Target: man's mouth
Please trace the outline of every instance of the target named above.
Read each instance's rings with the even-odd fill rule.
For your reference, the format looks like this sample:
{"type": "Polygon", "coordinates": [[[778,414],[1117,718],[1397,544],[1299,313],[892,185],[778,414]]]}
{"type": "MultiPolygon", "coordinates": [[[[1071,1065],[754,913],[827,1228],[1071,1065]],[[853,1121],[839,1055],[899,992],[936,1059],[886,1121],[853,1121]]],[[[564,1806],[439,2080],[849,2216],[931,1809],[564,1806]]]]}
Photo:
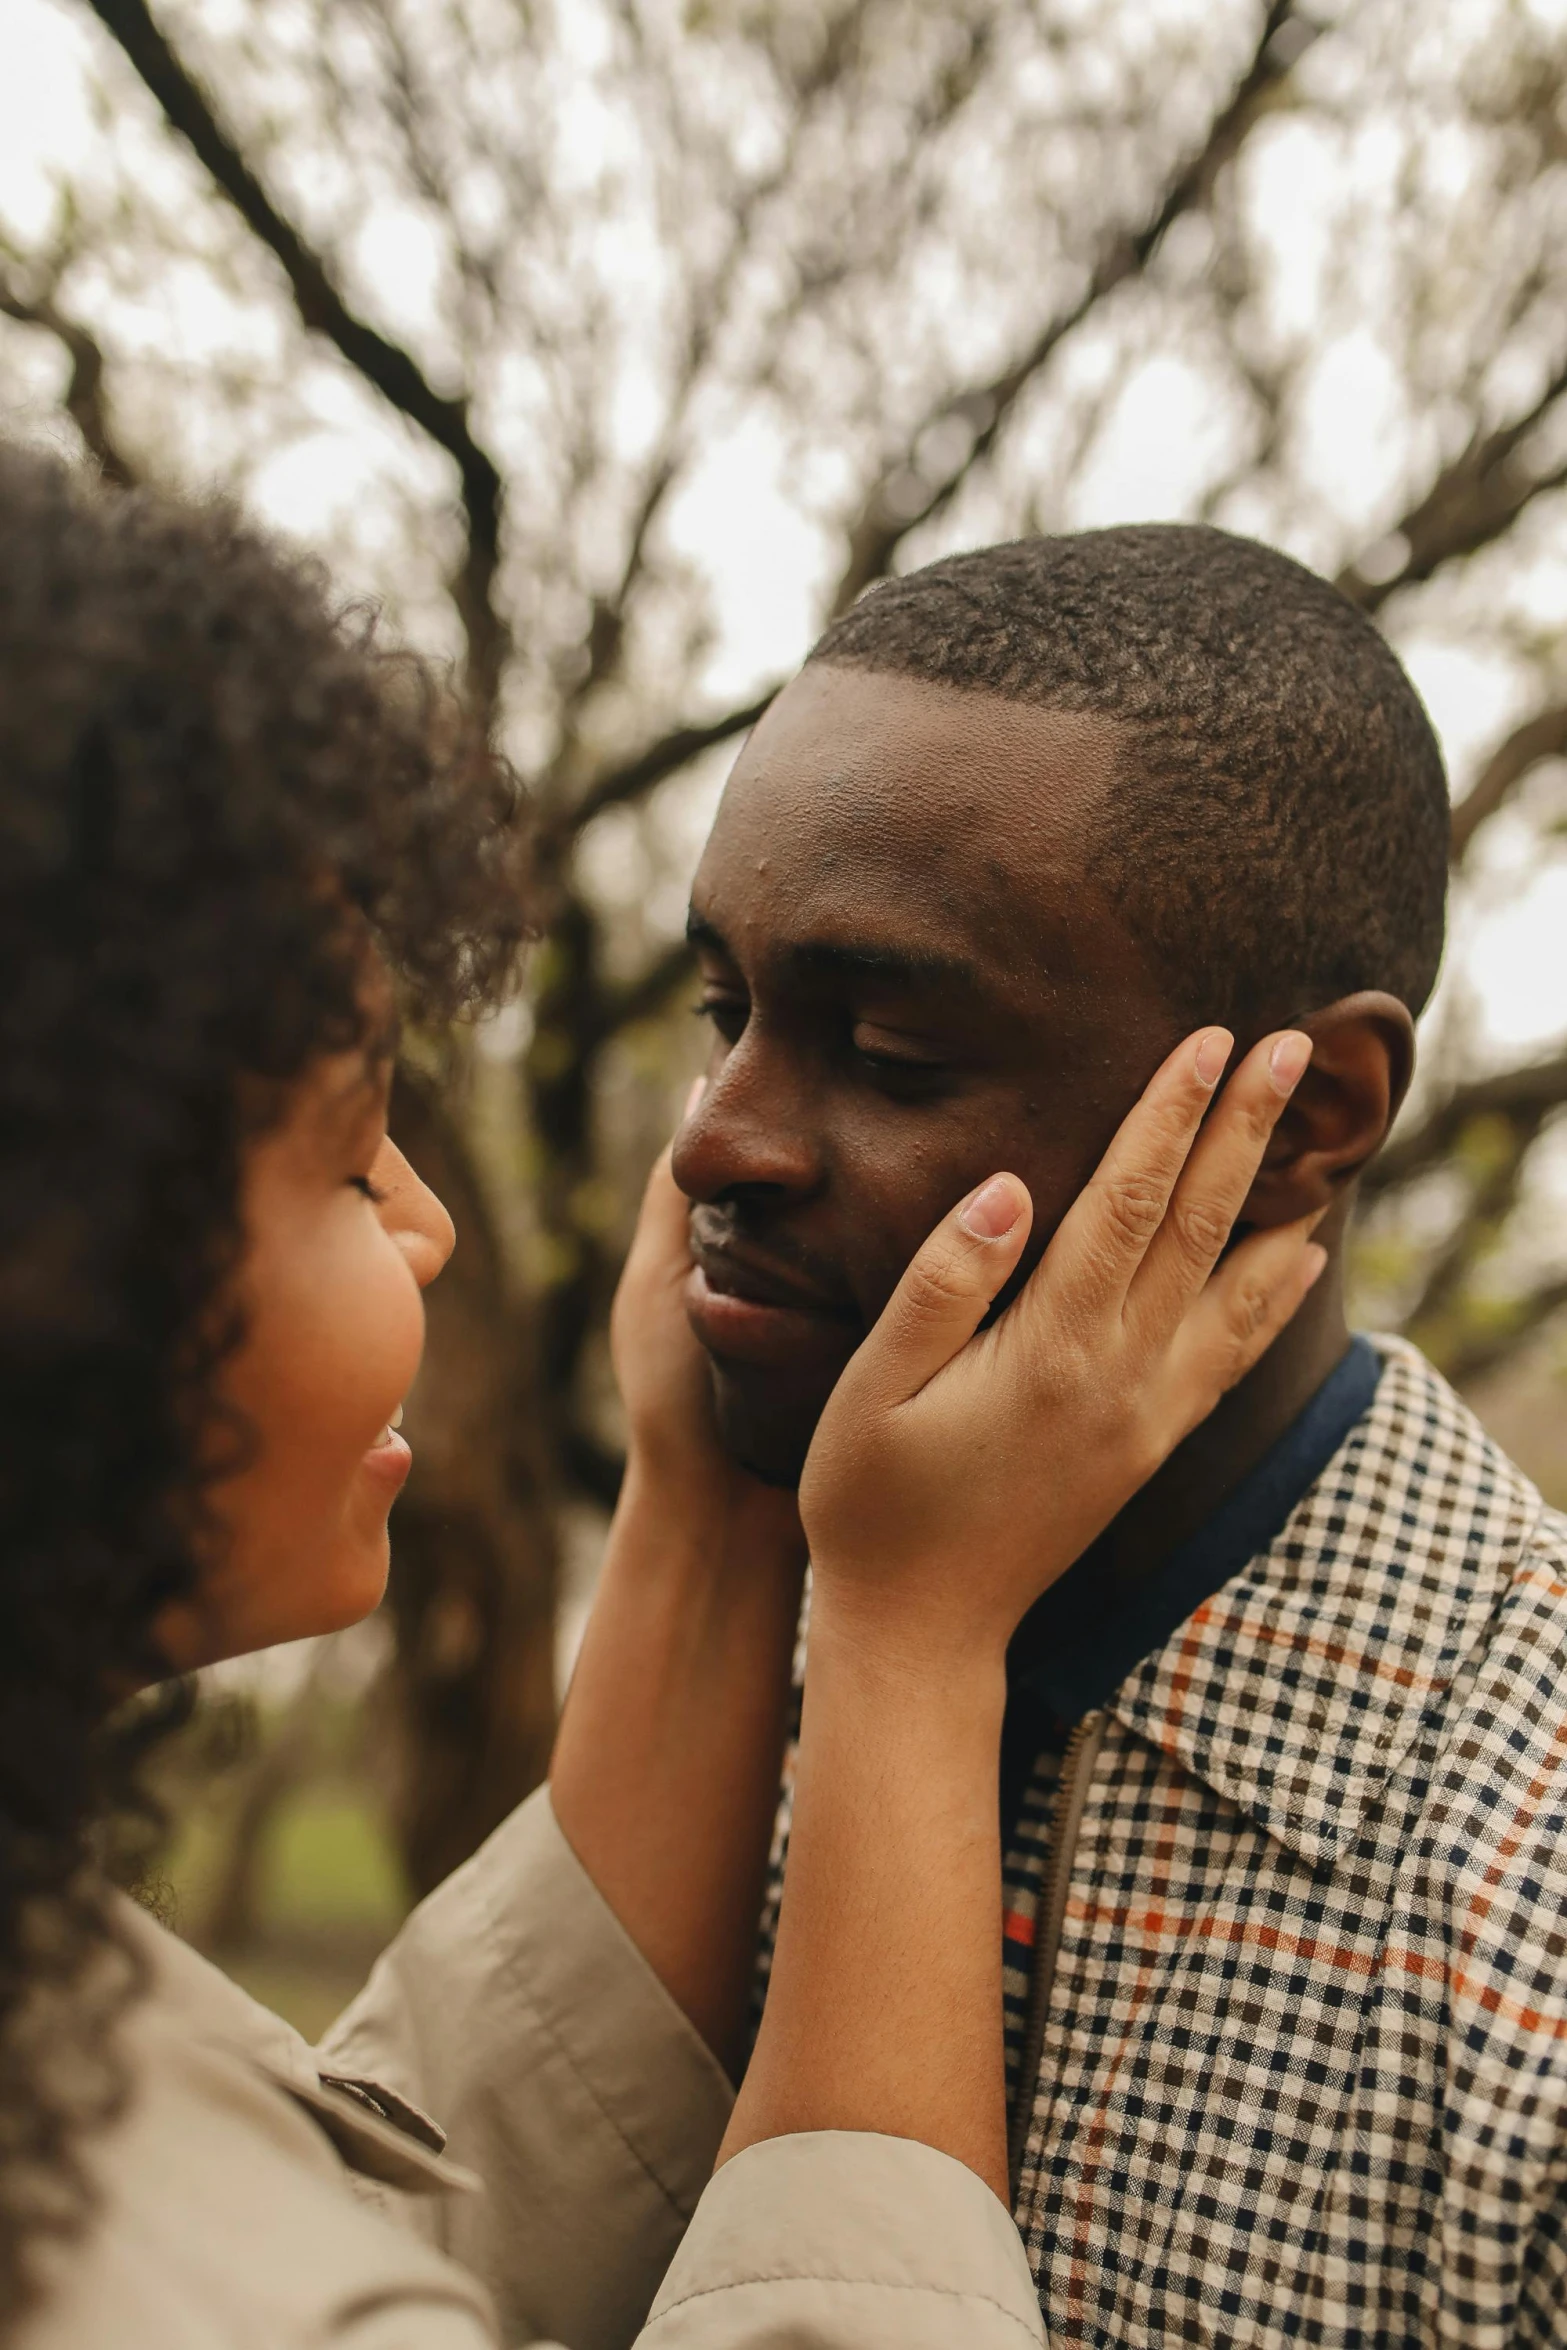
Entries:
{"type": "Polygon", "coordinates": [[[700,1343],[719,1361],[790,1372],[839,1371],[858,1343],[864,1328],[857,1307],[744,1243],[707,1241],[693,1230],[693,1267],[684,1292],[688,1319],[700,1343]]]}

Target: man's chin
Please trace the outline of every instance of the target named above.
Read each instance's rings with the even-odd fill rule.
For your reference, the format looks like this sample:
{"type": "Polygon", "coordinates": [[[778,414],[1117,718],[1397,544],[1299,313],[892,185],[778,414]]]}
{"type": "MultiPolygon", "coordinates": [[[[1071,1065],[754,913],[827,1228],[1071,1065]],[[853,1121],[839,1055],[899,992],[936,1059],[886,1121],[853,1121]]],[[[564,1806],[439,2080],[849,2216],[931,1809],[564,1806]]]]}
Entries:
{"type": "Polygon", "coordinates": [[[721,1441],[732,1459],[763,1483],[787,1490],[797,1489],[815,1427],[831,1390],[803,1395],[741,1367],[722,1364],[710,1358],[716,1415],[721,1441]]]}

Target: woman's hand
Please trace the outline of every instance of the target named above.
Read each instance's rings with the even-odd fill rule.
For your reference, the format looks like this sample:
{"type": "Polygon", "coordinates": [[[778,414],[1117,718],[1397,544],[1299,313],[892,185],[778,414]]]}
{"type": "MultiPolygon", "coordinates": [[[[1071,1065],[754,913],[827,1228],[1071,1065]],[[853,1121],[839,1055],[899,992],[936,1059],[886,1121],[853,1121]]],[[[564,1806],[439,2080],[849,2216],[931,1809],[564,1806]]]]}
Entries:
{"type": "Polygon", "coordinates": [[[593,1609],[565,1707],[550,1774],[556,1817],[575,1852],[658,1976],[721,2060],[738,2069],[746,2038],[751,1971],[786,1730],[789,1684],[804,1569],[804,1541],[794,1495],[766,1487],[730,1461],[719,1444],[706,1361],[688,1325],[681,1294],[690,1268],[686,1202],[672,1180],[667,1151],[654,1168],[612,1314],[611,1351],[628,1421],[628,1462],[593,1609]]]}
{"type": "Polygon", "coordinates": [[[628,1484],[667,1497],[689,1523],[701,1519],[723,1529],[725,1542],[774,1544],[804,1556],[795,1494],[766,1486],[731,1461],[719,1442],[707,1359],[689,1327],[682,1296],[691,1265],[687,1224],[689,1204],[674,1182],[667,1148],[650,1173],[635,1233],[614,1301],[610,1327],[611,1358],[628,1428],[628,1484]]]}
{"type": "Polygon", "coordinates": [[[1290,1031],[1259,1044],[1212,1103],[1233,1039],[1221,1029],[1186,1039],[1155,1076],[1017,1298],[988,1330],[978,1327],[1021,1258],[1033,1213],[1017,1177],[994,1175],[946,1218],[927,1241],[834,1391],[811,1446],[799,1495],[815,1579],[813,1635],[829,1615],[835,1634],[872,1643],[882,1664],[917,1655],[949,1671],[967,1655],[998,1657],[1029,1603],[1073,1562],[1227,1389],[1248,1371],[1293,1313],[1326,1261],[1306,1222],[1248,1237],[1219,1263],[1278,1116],[1309,1060],[1309,1039],[1290,1031]]]}
{"type": "Polygon", "coordinates": [[[786,1884],[764,2018],[719,2159],[790,2131],[855,2130],[910,2137],[957,2157],[1008,2199],[1003,2063],[997,1762],[1006,1692],[1005,1645],[1018,1619],[1257,1357],[1300,1302],[1325,1260],[1303,1225],[1247,1239],[1214,1271],[1283,1103],[1310,1056],[1304,1037],[1270,1039],[1247,1058],[1192,1148],[1233,1040],[1214,1030],[1181,1046],[1155,1078],[1014,1304],[988,1331],[978,1327],[1020,1260],[1031,1220],[1027,1194],[1013,1176],[993,1177],[933,1233],[835,1390],[810,1449],[801,1496],[816,1582],[786,1884]]]}
{"type": "Polygon", "coordinates": [[[650,1474],[674,1481],[692,1477],[705,1480],[721,1475],[725,1466],[714,1421],[706,1362],[687,1322],[682,1295],[691,1264],[687,1233],[688,1204],[674,1183],[667,1147],[649,1175],[634,1236],[613,1301],[610,1324],[611,1360],[627,1423],[628,1450],[650,1474]]]}

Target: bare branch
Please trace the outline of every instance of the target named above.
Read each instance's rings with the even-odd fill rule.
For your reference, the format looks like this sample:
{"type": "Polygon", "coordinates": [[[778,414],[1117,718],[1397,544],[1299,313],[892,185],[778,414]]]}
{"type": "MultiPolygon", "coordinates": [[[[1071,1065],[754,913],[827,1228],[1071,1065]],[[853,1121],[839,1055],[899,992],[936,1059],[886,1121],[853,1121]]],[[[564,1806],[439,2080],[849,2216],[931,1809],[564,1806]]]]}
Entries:
{"type": "Polygon", "coordinates": [[[1519,783],[1539,764],[1549,758],[1567,756],[1567,705],[1554,705],[1540,711],[1516,728],[1492,755],[1463,799],[1453,808],[1450,859],[1455,866],[1461,863],[1479,827],[1500,807],[1519,783]]]}
{"type": "Polygon", "coordinates": [[[302,324],[325,337],[354,370],[453,459],[459,472],[468,532],[468,555],[453,590],[467,636],[471,693],[481,710],[493,710],[507,648],[507,633],[494,597],[504,493],[498,468],[471,431],[467,399],[437,393],[412,355],[371,326],[349,306],[326,265],[269,196],[203,90],[141,0],[88,0],[94,13],[120,46],[174,130],[184,138],[219,190],[283,268],[302,324]]]}
{"type": "Polygon", "coordinates": [[[4,274],[0,272],[0,314],[50,333],[64,348],[72,365],[63,403],[105,479],[120,487],[135,486],[137,470],[115,439],[107,413],[104,390],[104,356],[100,345],[89,331],[60,311],[50,293],[26,295],[4,274]]]}
{"type": "MultiPolygon", "coordinates": [[[[833,600],[834,612],[843,609],[870,581],[883,573],[904,536],[941,509],[991,446],[1020,395],[1062,340],[1119,284],[1145,267],[1174,219],[1205,201],[1218,174],[1230,161],[1319,28],[1300,13],[1295,0],[1271,0],[1250,62],[1198,149],[1168,186],[1156,211],[1140,232],[1112,237],[1080,298],[1051,321],[1020,359],[1001,375],[946,400],[930,423],[959,418],[972,426],[972,443],[939,483],[922,484],[915,504],[901,503],[901,489],[915,477],[908,463],[890,470],[871,494],[851,535],[850,555],[833,600]],[[1279,37],[1291,27],[1304,37],[1286,51],[1279,37]]],[[[754,702],[705,725],[676,728],[633,759],[596,777],[555,828],[556,850],[603,809],[635,800],[700,752],[756,723],[777,690],[775,686],[754,702]]],[[[667,484],[658,481],[640,519],[643,530],[667,484]]],[[[605,616],[606,630],[619,624],[613,611],[605,616]]]]}
{"type": "Polygon", "coordinates": [[[775,684],[754,700],[709,721],[675,728],[624,764],[600,774],[555,826],[546,828],[543,844],[546,859],[551,849],[558,855],[581,828],[608,808],[634,801],[700,754],[756,724],[780,688],[775,684]]]}
{"type": "Polygon", "coordinates": [[[1406,1183],[1446,1158],[1467,1124],[1480,1117],[1497,1116],[1525,1122],[1538,1120],[1567,1101],[1567,1052],[1550,1059],[1518,1066],[1454,1089],[1407,1135],[1395,1138],[1366,1171],[1361,1183],[1368,1197],[1406,1183]]]}
{"type": "MultiPolygon", "coordinates": [[[[797,85],[795,110],[780,154],[767,169],[738,188],[727,207],[727,233],[722,252],[694,292],[684,348],[667,408],[630,521],[618,579],[609,593],[594,600],[583,671],[566,696],[562,711],[563,750],[554,767],[555,777],[569,771],[575,749],[575,721],[597,687],[616,671],[624,645],[628,610],[643,571],[650,535],[687,462],[691,413],[709,359],[754,246],[757,223],[791,183],[810,130],[823,104],[835,93],[867,11],[864,0],[857,0],[832,22],[811,69],[797,85]]],[[[648,48],[636,9],[620,7],[623,24],[681,148],[691,147],[694,134],[684,112],[681,81],[648,48]]],[[[990,40],[989,27],[973,31],[961,67],[951,67],[921,129],[927,137],[963,103],[990,40]]],[[[668,219],[665,232],[678,244],[681,223],[668,219]]]]}
{"type": "Polygon", "coordinates": [[[1508,1309],[1498,1324],[1460,1339],[1447,1350],[1442,1366],[1447,1377],[1460,1388],[1502,1363],[1530,1336],[1567,1304],[1567,1276],[1546,1283],[1508,1309]]]}
{"type": "Polygon", "coordinates": [[[1495,1243],[1501,1229],[1517,1202],[1526,1160],[1545,1113],[1538,1106],[1521,1115],[1487,1122],[1498,1131],[1486,1134],[1486,1151],[1471,1198],[1451,1235],[1428,1266],[1420,1296],[1405,1317],[1404,1326],[1419,1340],[1462,1317],[1464,1293],[1478,1265],[1495,1243]]]}
{"type": "Polygon", "coordinates": [[[972,436],[963,454],[932,480],[921,474],[910,455],[883,473],[851,531],[849,555],[834,597],[833,614],[844,611],[871,582],[884,575],[899,545],[912,531],[944,510],[978,462],[988,455],[1016,403],[1065,338],[1118,287],[1146,269],[1175,219],[1204,204],[1220,171],[1228,165],[1320,29],[1290,0],[1270,0],[1250,61],[1196,151],[1174,175],[1149,218],[1137,231],[1119,230],[1108,237],[1079,297],[1050,320],[1008,369],[945,400],[911,438],[911,450],[929,429],[950,422],[965,426],[972,436]],[[1281,39],[1288,28],[1298,35],[1293,44],[1281,39]]]}
{"type": "Polygon", "coordinates": [[[1502,537],[1536,498],[1567,481],[1567,465],[1556,465],[1543,472],[1533,471],[1521,458],[1522,445],[1555,402],[1567,392],[1567,365],[1561,366],[1525,412],[1487,434],[1477,429],[1460,455],[1438,474],[1422,497],[1386,535],[1391,542],[1403,541],[1404,551],[1395,569],[1370,577],[1355,563],[1340,572],[1336,585],[1366,612],[1375,614],[1396,592],[1424,581],[1445,563],[1476,551],[1502,537]]]}
{"type": "Polygon", "coordinates": [[[664,1010],[672,993],[692,974],[693,951],[683,938],[664,950],[638,978],[622,988],[606,993],[597,1010],[589,1049],[594,1050],[625,1029],[664,1010]]]}

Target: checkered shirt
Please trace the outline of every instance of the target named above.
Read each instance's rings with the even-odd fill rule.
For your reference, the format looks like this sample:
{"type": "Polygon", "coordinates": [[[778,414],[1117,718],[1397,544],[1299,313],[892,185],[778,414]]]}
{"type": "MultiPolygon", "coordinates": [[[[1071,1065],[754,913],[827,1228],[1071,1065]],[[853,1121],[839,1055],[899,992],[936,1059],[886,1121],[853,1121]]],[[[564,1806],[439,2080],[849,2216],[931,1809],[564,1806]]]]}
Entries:
{"type": "MultiPolygon", "coordinates": [[[[1372,1404],[1269,1548],[1211,1597],[1111,1693],[1076,1841],[1037,2078],[1011,2090],[1032,2101],[1015,2204],[1053,2345],[1503,2345],[1567,2344],[1567,1530],[1441,1379],[1402,1341],[1379,1341],[1387,1363],[1372,1404]]],[[[1060,1757],[1044,1755],[1005,1868],[1012,2061],[1026,1988],[1013,1962],[1027,1950],[1060,1757]]],[[[787,1786],[780,1818],[771,1924],[787,1843],[787,1786]]]]}

